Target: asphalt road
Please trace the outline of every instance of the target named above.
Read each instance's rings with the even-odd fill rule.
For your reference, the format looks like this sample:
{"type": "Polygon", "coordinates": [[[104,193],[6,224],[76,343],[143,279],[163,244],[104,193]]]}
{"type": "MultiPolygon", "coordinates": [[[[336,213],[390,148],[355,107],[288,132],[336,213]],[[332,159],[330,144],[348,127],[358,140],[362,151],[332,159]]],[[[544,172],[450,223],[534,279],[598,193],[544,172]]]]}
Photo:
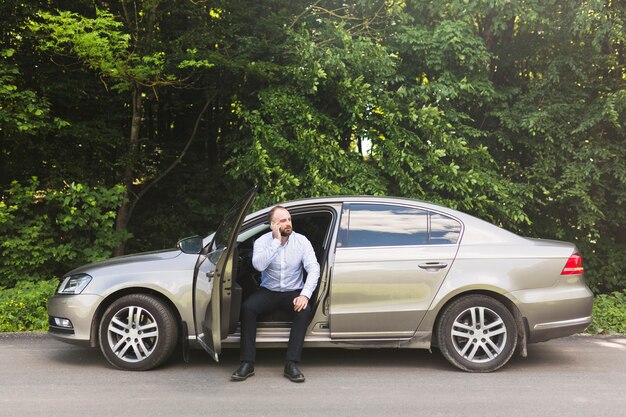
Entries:
{"type": "Polygon", "coordinates": [[[107,416],[329,416],[430,416],[504,416],[626,416],[626,336],[602,337],[577,336],[529,346],[529,358],[516,357],[502,369],[492,374],[470,374],[453,369],[437,351],[306,349],[301,368],[308,380],[303,384],[294,384],[282,376],[283,349],[259,349],[255,376],[243,382],[230,382],[229,377],[238,364],[238,350],[225,350],[218,365],[201,351],[193,351],[188,365],[177,357],[159,369],[146,372],[128,372],[111,369],[98,350],[78,347],[56,341],[43,334],[0,334],[0,416],[88,416],[92,417],[107,416]]]}

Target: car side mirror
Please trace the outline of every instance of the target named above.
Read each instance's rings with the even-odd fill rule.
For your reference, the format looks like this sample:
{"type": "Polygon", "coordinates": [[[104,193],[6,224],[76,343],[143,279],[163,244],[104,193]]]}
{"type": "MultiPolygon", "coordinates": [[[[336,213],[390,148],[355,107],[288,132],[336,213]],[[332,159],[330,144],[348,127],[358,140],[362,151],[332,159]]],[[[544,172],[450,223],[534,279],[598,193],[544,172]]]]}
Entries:
{"type": "Polygon", "coordinates": [[[193,236],[191,237],[183,238],[177,242],[177,248],[181,250],[183,253],[190,254],[200,254],[203,248],[203,238],[199,236],[193,236]]]}

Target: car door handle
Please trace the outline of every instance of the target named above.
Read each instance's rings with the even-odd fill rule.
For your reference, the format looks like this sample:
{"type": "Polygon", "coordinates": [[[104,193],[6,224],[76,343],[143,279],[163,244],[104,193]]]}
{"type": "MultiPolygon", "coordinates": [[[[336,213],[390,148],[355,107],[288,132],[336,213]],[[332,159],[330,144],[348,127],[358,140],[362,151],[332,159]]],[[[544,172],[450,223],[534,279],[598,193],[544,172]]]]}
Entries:
{"type": "Polygon", "coordinates": [[[437,270],[447,268],[448,264],[444,262],[427,262],[418,265],[421,269],[428,270],[437,270]]]}

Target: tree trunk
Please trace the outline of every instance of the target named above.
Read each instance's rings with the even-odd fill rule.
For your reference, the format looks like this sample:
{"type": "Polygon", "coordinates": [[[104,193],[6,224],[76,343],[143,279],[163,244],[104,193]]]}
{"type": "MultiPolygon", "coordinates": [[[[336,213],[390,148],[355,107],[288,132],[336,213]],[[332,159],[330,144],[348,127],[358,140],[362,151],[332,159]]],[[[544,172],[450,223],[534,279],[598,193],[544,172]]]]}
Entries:
{"type": "MultiPolygon", "coordinates": [[[[122,179],[122,182],[125,188],[125,200],[121,207],[118,209],[115,226],[116,231],[126,230],[130,217],[130,208],[133,204],[136,197],[132,189],[134,180],[135,165],[138,155],[139,139],[142,116],[142,109],[143,103],[141,86],[135,83],[132,90],[132,114],[131,129],[129,141],[129,153],[122,179]]],[[[125,243],[121,243],[114,251],[114,256],[119,256],[124,254],[125,250],[125,243]]]]}

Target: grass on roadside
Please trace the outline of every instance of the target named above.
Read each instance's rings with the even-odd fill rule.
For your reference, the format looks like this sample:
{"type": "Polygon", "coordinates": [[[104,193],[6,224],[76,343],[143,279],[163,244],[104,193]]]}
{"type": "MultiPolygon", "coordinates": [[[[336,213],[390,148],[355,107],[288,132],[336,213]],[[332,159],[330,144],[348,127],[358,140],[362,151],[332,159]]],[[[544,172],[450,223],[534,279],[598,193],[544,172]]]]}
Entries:
{"type": "Polygon", "coordinates": [[[35,282],[19,282],[14,288],[6,289],[0,288],[0,332],[46,331],[48,327],[47,302],[48,298],[53,295],[58,285],[58,280],[54,280],[35,282]]]}
{"type": "Polygon", "coordinates": [[[594,334],[626,334],[626,290],[621,292],[614,292],[610,294],[602,294],[595,297],[594,302],[592,316],[592,323],[587,330],[587,333],[594,334]]]}

